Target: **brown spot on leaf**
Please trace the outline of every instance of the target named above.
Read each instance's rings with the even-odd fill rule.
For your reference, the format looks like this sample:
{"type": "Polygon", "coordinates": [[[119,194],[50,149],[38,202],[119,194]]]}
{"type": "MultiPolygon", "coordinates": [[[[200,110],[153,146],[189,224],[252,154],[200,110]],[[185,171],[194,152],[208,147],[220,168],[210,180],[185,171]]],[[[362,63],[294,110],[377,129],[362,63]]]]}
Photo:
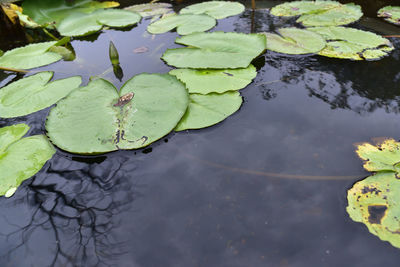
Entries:
{"type": "Polygon", "coordinates": [[[131,92],[129,93],[128,93],[124,95],[119,98],[117,103],[112,106],[118,107],[117,106],[121,107],[119,106],[124,106],[126,104],[130,102],[134,95],[134,94],[135,93],[131,92]]]}
{"type": "Polygon", "coordinates": [[[382,219],[385,215],[387,210],[387,206],[383,205],[371,205],[369,206],[368,207],[368,211],[369,215],[368,220],[371,224],[379,224],[381,223],[382,219]]]}
{"type": "Polygon", "coordinates": [[[375,193],[377,195],[381,192],[383,192],[375,187],[371,186],[372,187],[364,186],[364,187],[361,191],[362,194],[373,193],[375,193]]]}

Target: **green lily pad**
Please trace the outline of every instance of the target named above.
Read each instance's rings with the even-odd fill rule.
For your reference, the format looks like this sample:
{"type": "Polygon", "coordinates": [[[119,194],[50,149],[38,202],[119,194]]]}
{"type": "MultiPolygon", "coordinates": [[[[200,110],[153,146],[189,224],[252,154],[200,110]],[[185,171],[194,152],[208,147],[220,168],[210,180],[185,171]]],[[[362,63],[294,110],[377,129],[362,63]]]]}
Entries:
{"type": "Polygon", "coordinates": [[[218,1],[207,1],[209,2],[204,2],[187,6],[180,11],[180,14],[206,14],[216,19],[222,19],[231,16],[237,15],[243,12],[245,9],[244,5],[238,2],[218,1]]]}
{"type": "Polygon", "coordinates": [[[147,31],[153,34],[159,34],[164,33],[176,28],[178,35],[186,35],[191,34],[197,32],[203,32],[212,29],[216,24],[216,20],[208,15],[194,15],[188,14],[186,15],[173,15],[162,18],[154,22],[148,26],[147,31]]]}
{"type": "Polygon", "coordinates": [[[351,219],[357,222],[360,222],[366,225],[371,233],[377,236],[384,241],[388,241],[395,247],[400,248],[400,205],[400,180],[396,177],[394,172],[378,172],[378,173],[354,184],[354,186],[349,190],[347,195],[348,203],[347,211],[351,219]]]}
{"type": "Polygon", "coordinates": [[[168,3],[149,3],[145,4],[140,4],[131,6],[124,8],[125,10],[132,11],[139,13],[142,17],[146,17],[153,16],[162,15],[173,12],[172,5],[168,3]]]}
{"type": "Polygon", "coordinates": [[[10,197],[14,193],[16,189],[23,181],[28,179],[37,173],[49,159],[51,159],[56,151],[44,135],[38,135],[22,138],[26,134],[29,129],[29,126],[25,124],[19,124],[0,128],[0,171],[1,175],[0,184],[0,196],[10,197]]]}
{"type": "Polygon", "coordinates": [[[396,25],[400,25],[400,6],[387,6],[378,10],[378,17],[382,17],[387,21],[396,25]]]}
{"type": "Polygon", "coordinates": [[[329,57],[358,60],[369,59],[378,59],[387,55],[387,53],[393,50],[393,46],[388,39],[382,37],[374,33],[355,29],[354,28],[336,27],[316,27],[314,28],[307,29],[319,34],[326,39],[327,43],[325,48],[319,52],[320,55],[329,57]]]}
{"type": "Polygon", "coordinates": [[[101,2],[86,0],[76,0],[72,1],[60,0],[24,0],[22,6],[24,14],[28,15],[31,19],[37,23],[42,24],[53,23],[57,24],[58,23],[65,18],[77,12],[80,13],[84,13],[88,14],[96,10],[101,9],[115,7],[119,6],[119,3],[110,1],[101,2]]]}
{"type": "Polygon", "coordinates": [[[249,65],[249,67],[244,69],[220,70],[206,69],[208,70],[182,69],[176,69],[169,71],[170,74],[175,76],[186,85],[187,88],[190,94],[191,93],[208,94],[214,92],[219,93],[223,93],[227,91],[237,90],[241,89],[245,87],[256,77],[257,73],[256,69],[253,65],[249,65]]]}
{"type": "Polygon", "coordinates": [[[271,14],[277,16],[293,16],[302,15],[297,20],[297,22],[302,24],[307,27],[322,26],[334,26],[345,25],[356,21],[361,18],[363,14],[360,6],[352,4],[340,4],[339,2],[331,1],[295,1],[281,4],[272,8],[271,10],[271,14]]]}
{"type": "Polygon", "coordinates": [[[190,129],[198,129],[208,127],[216,124],[222,121],[237,111],[240,107],[243,101],[238,91],[230,91],[222,94],[212,93],[206,95],[198,94],[190,94],[189,97],[190,100],[188,108],[185,114],[175,129],[175,131],[180,131],[190,129]]]}
{"type": "Polygon", "coordinates": [[[95,32],[99,31],[104,25],[112,27],[124,27],[133,25],[139,22],[141,18],[139,14],[132,12],[124,10],[112,9],[101,9],[88,14],[76,12],[67,17],[60,22],[57,28],[61,35],[68,36],[81,36],[88,35],[95,32]]]}
{"type": "Polygon", "coordinates": [[[170,65],[180,68],[190,68],[201,69],[205,68],[224,69],[247,68],[253,59],[265,51],[266,47],[266,37],[262,34],[247,34],[228,32],[230,33],[218,32],[210,33],[196,33],[176,39],[175,43],[191,46],[186,48],[167,49],[162,58],[170,65]]]}
{"type": "Polygon", "coordinates": [[[32,44],[26,46],[13,49],[6,52],[0,58],[0,67],[6,68],[23,69],[30,69],[50,64],[62,59],[62,57],[59,53],[51,52],[48,50],[58,42],[54,41],[51,42],[47,42],[32,44]]]}
{"type": "Polygon", "coordinates": [[[161,138],[174,129],[184,114],[188,104],[188,94],[186,88],[174,77],[168,74],[141,74],[132,78],[124,84],[119,93],[113,85],[104,79],[93,80],[86,86],[74,91],[65,98],[58,102],[56,106],[50,112],[47,119],[46,127],[50,140],[61,149],[74,153],[86,154],[107,152],[122,149],[134,149],[144,147],[161,138]]]}
{"type": "Polygon", "coordinates": [[[278,30],[279,35],[272,33],[265,33],[267,37],[267,49],[277,52],[281,53],[290,54],[304,54],[317,53],[323,49],[326,45],[325,39],[318,34],[307,30],[295,28],[282,28],[278,30]]]}
{"type": "Polygon", "coordinates": [[[77,76],[59,80],[48,83],[53,76],[53,72],[40,72],[40,73],[21,79],[6,86],[0,89],[0,117],[7,118],[22,116],[35,112],[48,107],[52,105],[78,87],[81,83],[81,77],[77,76]]]}

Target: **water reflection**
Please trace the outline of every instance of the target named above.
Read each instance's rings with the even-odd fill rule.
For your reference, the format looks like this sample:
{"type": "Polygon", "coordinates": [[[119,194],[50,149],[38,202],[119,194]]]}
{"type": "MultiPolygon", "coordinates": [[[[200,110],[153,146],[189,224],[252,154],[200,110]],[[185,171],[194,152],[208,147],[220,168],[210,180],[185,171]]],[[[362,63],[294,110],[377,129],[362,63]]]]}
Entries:
{"type": "Polygon", "coordinates": [[[12,262],[14,266],[24,266],[17,263],[27,257],[40,258],[41,266],[109,266],[117,258],[125,252],[123,248],[126,240],[122,240],[114,235],[113,230],[120,226],[117,218],[125,211],[129,209],[130,205],[137,195],[134,186],[130,180],[132,171],[137,167],[133,164],[125,164],[128,159],[126,156],[91,159],[96,163],[89,164],[72,160],[60,155],[56,155],[44,171],[47,175],[37,175],[22,187],[12,199],[2,199],[1,205],[3,215],[0,219],[2,227],[1,234],[6,242],[2,241],[1,250],[2,256],[6,257],[8,262],[12,262]],[[20,260],[19,255],[24,255],[20,260]]]}

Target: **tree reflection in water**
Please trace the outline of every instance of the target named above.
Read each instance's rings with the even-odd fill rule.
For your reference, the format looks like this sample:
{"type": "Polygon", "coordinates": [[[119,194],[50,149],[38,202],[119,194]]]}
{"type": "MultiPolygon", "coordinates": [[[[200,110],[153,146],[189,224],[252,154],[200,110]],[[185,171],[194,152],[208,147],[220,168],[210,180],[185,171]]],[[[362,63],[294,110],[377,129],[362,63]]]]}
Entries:
{"type": "Polygon", "coordinates": [[[118,227],[120,214],[129,208],[131,203],[137,195],[130,179],[135,168],[132,164],[124,164],[129,157],[99,157],[89,164],[66,158],[57,154],[35,178],[27,181],[24,186],[20,187],[16,195],[1,204],[11,212],[2,215],[0,224],[7,226],[0,231],[7,244],[7,250],[4,246],[1,252],[7,262],[15,264],[19,254],[30,257],[34,257],[36,262],[38,257],[47,258],[42,266],[109,266],[115,258],[126,252],[123,249],[125,240],[120,240],[113,234],[113,229],[118,227]],[[20,207],[26,204],[26,211],[20,207]]]}

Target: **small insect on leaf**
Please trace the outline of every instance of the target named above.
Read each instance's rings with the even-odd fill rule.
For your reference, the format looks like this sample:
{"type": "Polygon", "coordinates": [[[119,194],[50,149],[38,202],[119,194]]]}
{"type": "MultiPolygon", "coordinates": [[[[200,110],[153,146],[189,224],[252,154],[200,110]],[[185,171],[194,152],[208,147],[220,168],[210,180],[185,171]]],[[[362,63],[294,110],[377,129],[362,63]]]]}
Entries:
{"type": "Polygon", "coordinates": [[[128,103],[130,102],[134,95],[134,94],[135,93],[131,92],[129,93],[128,93],[124,95],[119,98],[117,103],[112,106],[118,107],[116,106],[123,106],[128,103]]]}

